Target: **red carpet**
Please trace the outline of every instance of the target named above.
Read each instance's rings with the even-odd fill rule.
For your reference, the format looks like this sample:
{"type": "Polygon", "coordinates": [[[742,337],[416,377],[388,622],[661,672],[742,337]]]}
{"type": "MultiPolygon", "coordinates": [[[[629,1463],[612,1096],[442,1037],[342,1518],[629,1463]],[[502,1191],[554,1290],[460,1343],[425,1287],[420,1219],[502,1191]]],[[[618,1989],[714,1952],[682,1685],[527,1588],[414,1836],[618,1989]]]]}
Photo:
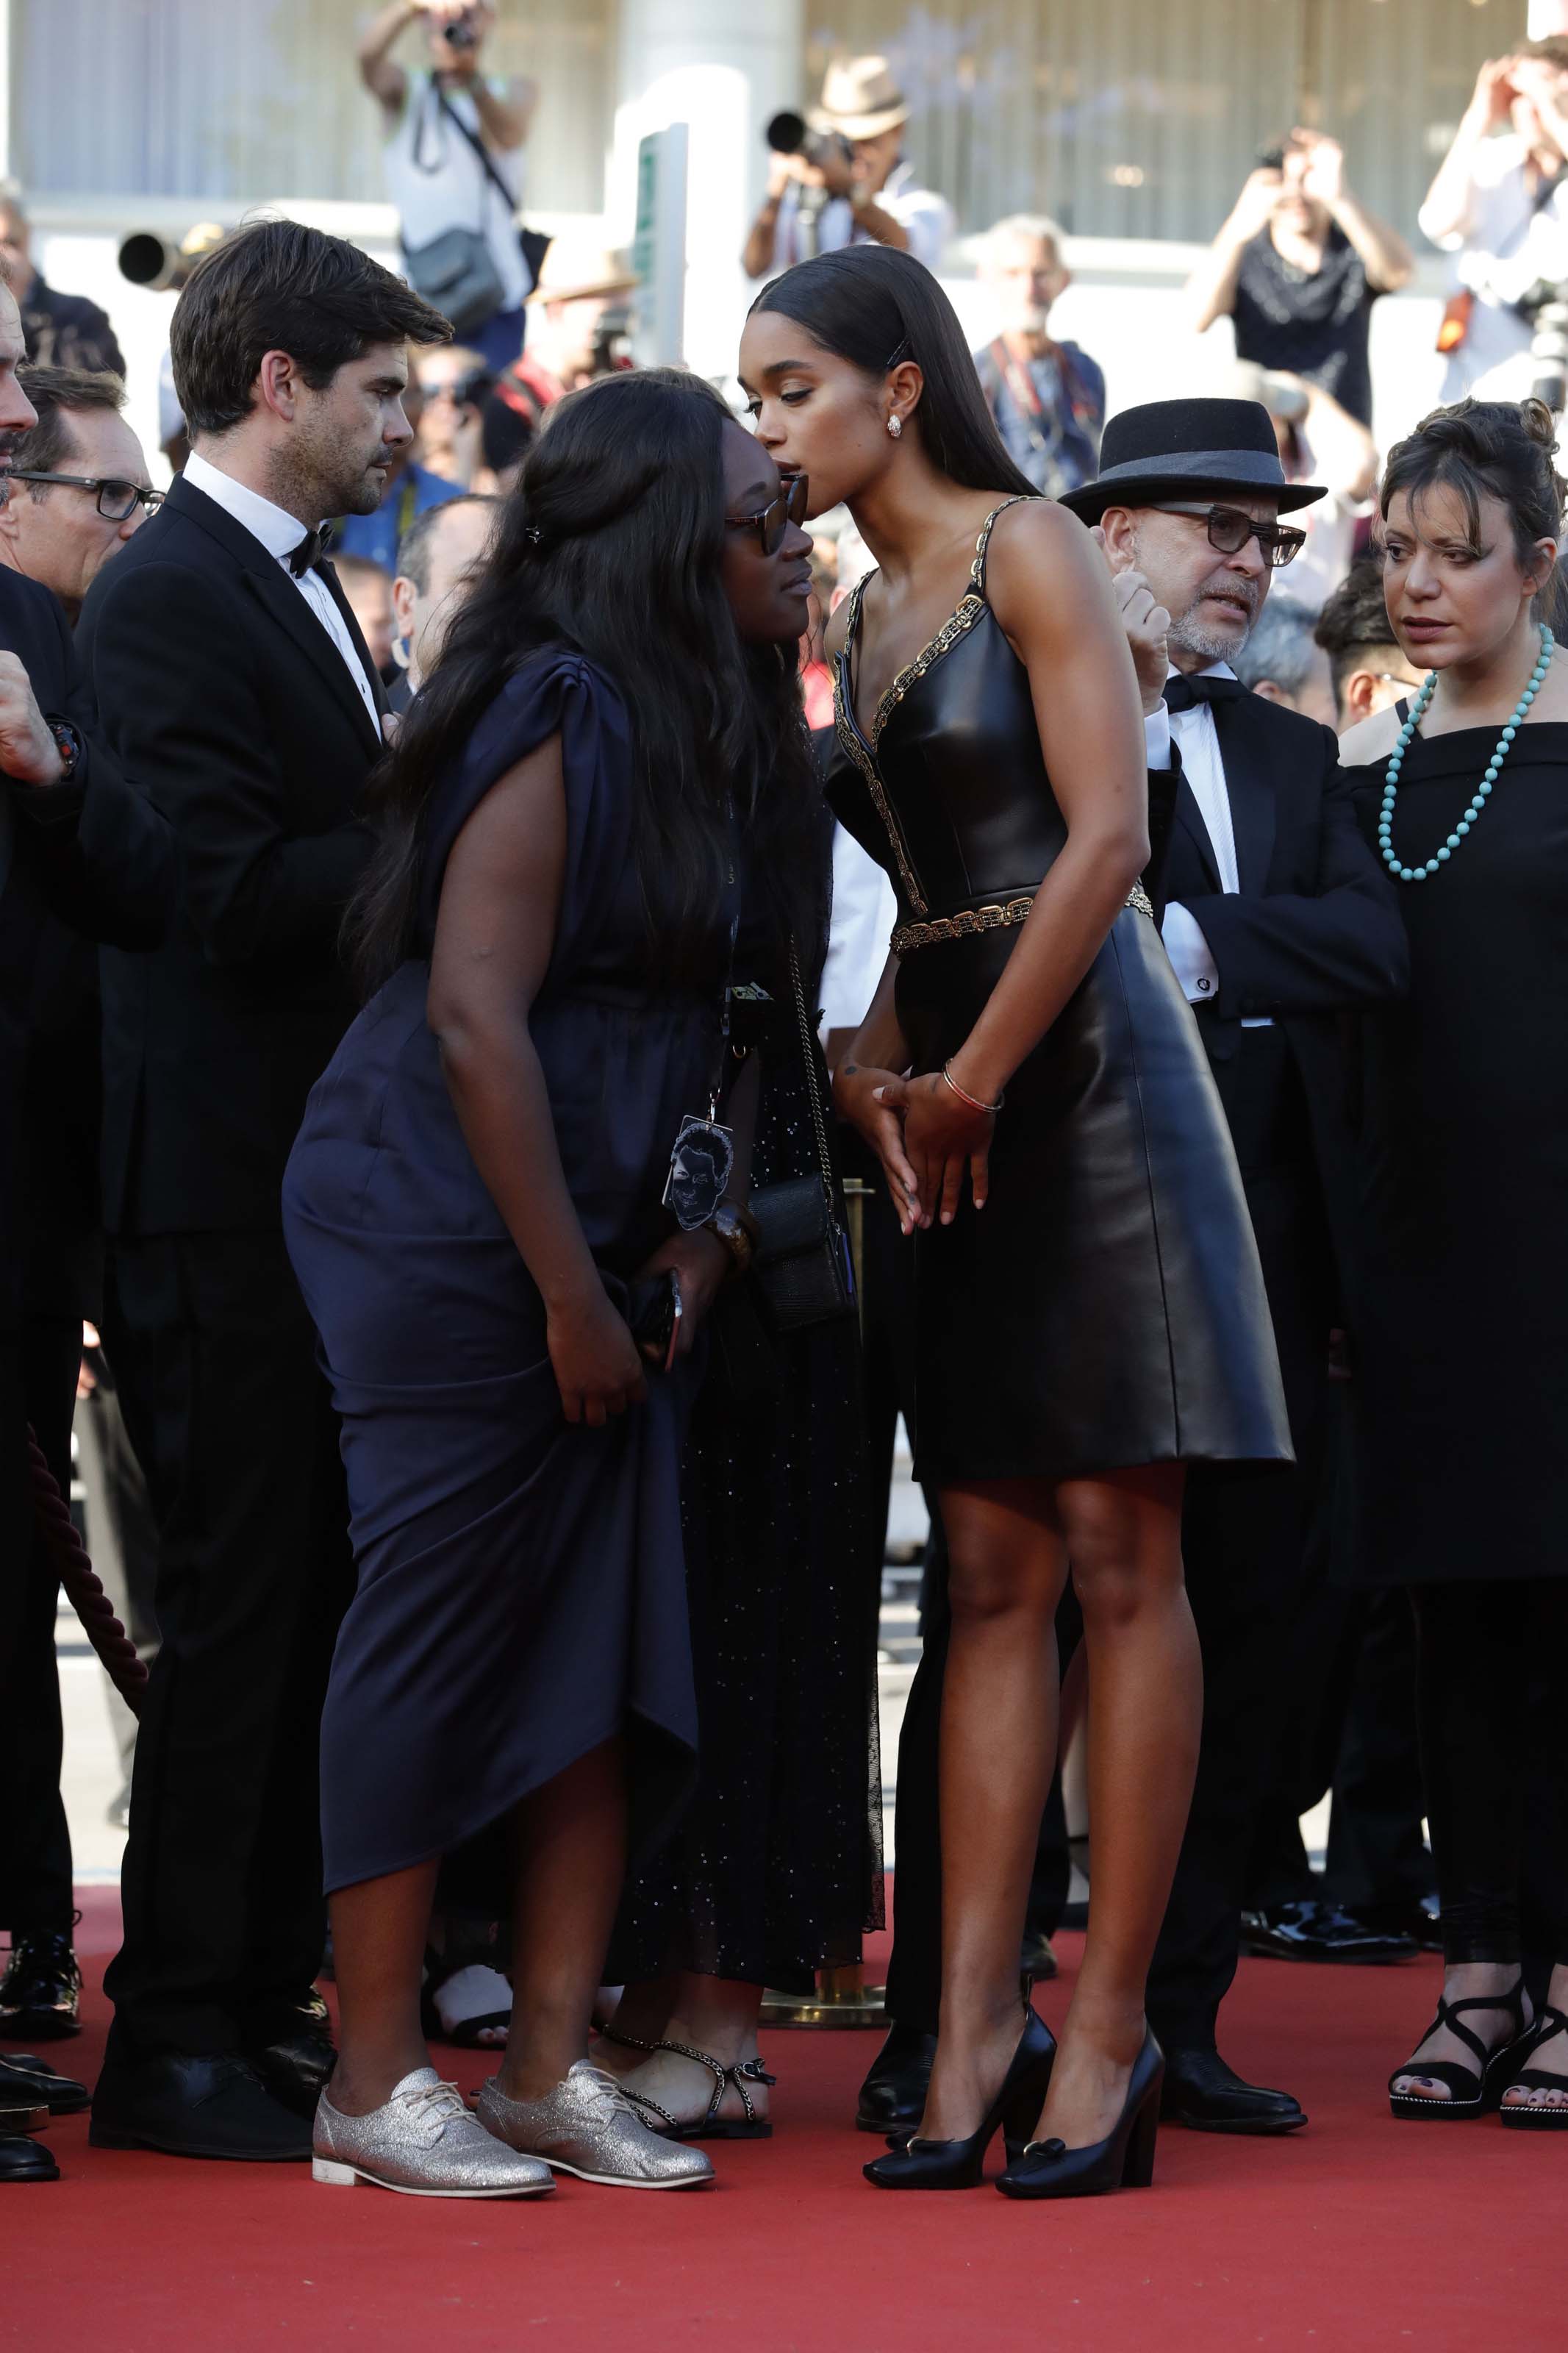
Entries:
{"type": "MultiPolygon", "coordinates": [[[[773,2142],[714,2147],[719,2187],[686,2197],[631,2195],[568,2183],[544,2206],[427,2201],[313,2186],[303,2167],[237,2167],[89,2150],[85,2118],[58,2122],[48,2136],[65,2178],[57,2185],[3,2190],[0,2343],[72,2353],[244,2353],[259,2347],[512,2353],[524,2347],[747,2349],[745,2353],[1010,2353],[1025,2347],[1057,2353],[1221,2353],[1255,2346],[1330,2353],[1560,2353],[1568,2344],[1562,2221],[1568,2187],[1568,2143],[1480,2125],[1443,2128],[1393,2124],[1379,2087],[1429,2013],[1437,1968],[1426,1961],[1377,1971],[1247,1962],[1226,2010],[1226,2053],[1246,2073],[1291,2087],[1311,2112],[1310,2129],[1285,2142],[1228,2141],[1173,2129],[1161,2133],[1154,2189],[1070,2204],[1018,2207],[990,2191],[897,2198],[862,2183],[858,2168],[879,2143],[848,2128],[857,2081],[876,2046],[868,2033],[776,2033],[764,2046],[780,2076],[773,2142]]],[[[117,1930],[114,1894],[85,1891],[81,1948],[93,1989],[89,2031],[49,2054],[67,2071],[92,2079],[106,2017],[96,1982],[117,1930]]],[[[483,2058],[437,2053],[467,2086],[488,2071],[483,2058]]],[[[1067,1976],[1040,1996],[1047,2017],[1060,2021],[1067,1976]]],[[[1079,1940],[1061,1940],[1069,1974],[1079,1940]]]]}

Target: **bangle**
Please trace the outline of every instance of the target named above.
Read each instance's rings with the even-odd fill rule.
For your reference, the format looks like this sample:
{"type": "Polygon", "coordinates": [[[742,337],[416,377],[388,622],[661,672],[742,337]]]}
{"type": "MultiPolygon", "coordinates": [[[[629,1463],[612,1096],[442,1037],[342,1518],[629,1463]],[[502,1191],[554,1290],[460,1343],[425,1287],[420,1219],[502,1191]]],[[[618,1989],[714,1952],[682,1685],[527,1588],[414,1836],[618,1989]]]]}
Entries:
{"type": "Polygon", "coordinates": [[[987,1116],[994,1116],[1004,1105],[1005,1099],[1005,1092],[999,1094],[995,1103],[986,1103],[971,1094],[952,1077],[949,1065],[944,1063],[941,1075],[951,1091],[970,1108],[987,1116]]]}
{"type": "Polygon", "coordinates": [[[732,1202],[722,1202],[706,1226],[730,1253],[735,1272],[743,1274],[750,1270],[762,1230],[751,1211],[732,1202]]]}

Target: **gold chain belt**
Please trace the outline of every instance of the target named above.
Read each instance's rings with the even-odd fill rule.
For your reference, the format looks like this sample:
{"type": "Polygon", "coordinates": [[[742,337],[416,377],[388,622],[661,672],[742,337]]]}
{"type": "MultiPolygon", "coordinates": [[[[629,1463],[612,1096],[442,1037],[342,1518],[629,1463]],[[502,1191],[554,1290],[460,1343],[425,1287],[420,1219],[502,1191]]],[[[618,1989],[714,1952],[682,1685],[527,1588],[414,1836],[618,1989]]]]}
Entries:
{"type": "MultiPolygon", "coordinates": [[[[889,943],[892,954],[900,957],[917,949],[1025,923],[1033,907],[1034,893],[961,911],[953,916],[900,925],[894,930],[889,943]]],[[[1142,884],[1135,884],[1124,902],[1125,905],[1152,919],[1154,909],[1142,884]]]]}

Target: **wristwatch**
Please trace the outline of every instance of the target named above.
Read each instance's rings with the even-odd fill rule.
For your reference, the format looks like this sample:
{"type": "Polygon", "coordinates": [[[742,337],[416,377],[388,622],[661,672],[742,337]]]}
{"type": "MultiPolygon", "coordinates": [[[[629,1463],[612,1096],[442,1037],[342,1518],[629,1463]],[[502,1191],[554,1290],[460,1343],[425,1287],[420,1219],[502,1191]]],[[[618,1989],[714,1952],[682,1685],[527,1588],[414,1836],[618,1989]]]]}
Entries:
{"type": "Polygon", "coordinates": [[[760,1235],[757,1220],[749,1210],[731,1202],[722,1202],[705,1228],[720,1240],[731,1255],[734,1273],[744,1274],[751,1269],[760,1235]]]}
{"type": "Polygon", "coordinates": [[[49,729],[60,755],[62,765],[59,782],[66,783],[73,781],[83,758],[85,748],[81,738],[75,727],[68,722],[50,718],[46,714],[45,723],[49,729]]]}

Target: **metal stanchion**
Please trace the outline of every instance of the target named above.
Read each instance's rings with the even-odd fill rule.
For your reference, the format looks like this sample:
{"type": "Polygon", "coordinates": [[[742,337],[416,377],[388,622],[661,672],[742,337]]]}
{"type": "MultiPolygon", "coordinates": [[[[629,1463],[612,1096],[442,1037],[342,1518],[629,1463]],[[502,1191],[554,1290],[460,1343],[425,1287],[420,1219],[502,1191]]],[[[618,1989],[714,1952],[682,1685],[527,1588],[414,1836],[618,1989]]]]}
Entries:
{"type": "MultiPolygon", "coordinates": [[[[885,2025],[884,1987],[866,1985],[863,1962],[817,1971],[815,1996],[797,1996],[768,1989],[763,1994],[761,2021],[767,2027],[868,2028],[885,2025]]],[[[874,1188],[861,1178],[850,1177],[844,1182],[847,1223],[855,1276],[857,1302],[863,1336],[865,1312],[864,1265],[864,1226],[867,1203],[874,1188]]]]}

